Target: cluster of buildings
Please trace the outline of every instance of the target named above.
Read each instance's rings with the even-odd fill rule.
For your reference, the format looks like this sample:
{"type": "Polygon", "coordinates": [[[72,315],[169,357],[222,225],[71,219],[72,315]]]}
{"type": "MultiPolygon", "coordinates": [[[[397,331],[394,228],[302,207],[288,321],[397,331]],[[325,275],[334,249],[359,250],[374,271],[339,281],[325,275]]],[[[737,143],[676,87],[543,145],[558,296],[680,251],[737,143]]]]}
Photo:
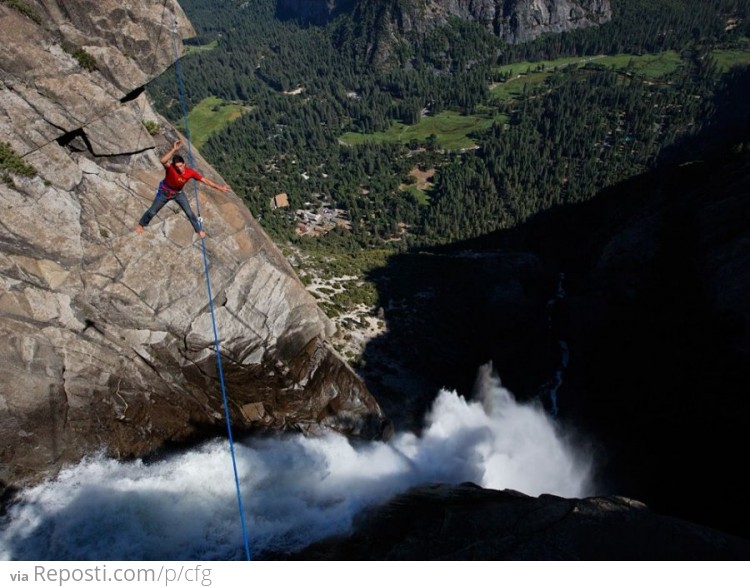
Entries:
{"type": "MultiPolygon", "coordinates": [[[[325,203],[318,204],[316,209],[314,204],[306,201],[305,208],[295,210],[295,215],[297,219],[296,233],[301,236],[321,237],[338,226],[351,231],[351,223],[345,210],[333,208],[331,204],[325,203]]],[[[284,191],[271,198],[270,204],[273,209],[290,207],[288,196],[284,191]]]]}

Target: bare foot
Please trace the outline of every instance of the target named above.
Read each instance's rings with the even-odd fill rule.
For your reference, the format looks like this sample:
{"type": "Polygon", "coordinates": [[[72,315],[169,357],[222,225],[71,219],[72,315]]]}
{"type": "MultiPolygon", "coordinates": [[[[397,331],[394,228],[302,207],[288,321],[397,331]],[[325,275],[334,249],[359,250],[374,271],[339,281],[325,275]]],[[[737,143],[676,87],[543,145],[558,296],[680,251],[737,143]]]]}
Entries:
{"type": "Polygon", "coordinates": [[[136,233],[141,234],[144,232],[144,228],[139,223],[135,229],[136,233]]]}

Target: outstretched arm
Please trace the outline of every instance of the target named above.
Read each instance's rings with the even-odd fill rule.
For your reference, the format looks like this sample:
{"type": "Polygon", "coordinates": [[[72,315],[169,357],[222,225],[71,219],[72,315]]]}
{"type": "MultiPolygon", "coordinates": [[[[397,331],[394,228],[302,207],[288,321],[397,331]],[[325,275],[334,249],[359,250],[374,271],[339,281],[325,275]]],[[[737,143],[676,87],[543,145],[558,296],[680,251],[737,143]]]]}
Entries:
{"type": "Polygon", "coordinates": [[[205,177],[203,177],[200,181],[208,186],[223,192],[225,193],[231,189],[228,184],[220,185],[205,177]]]}
{"type": "Polygon", "coordinates": [[[169,162],[171,158],[179,149],[181,145],[181,140],[175,141],[171,150],[166,153],[162,156],[161,160],[162,165],[166,167],[169,162]]]}

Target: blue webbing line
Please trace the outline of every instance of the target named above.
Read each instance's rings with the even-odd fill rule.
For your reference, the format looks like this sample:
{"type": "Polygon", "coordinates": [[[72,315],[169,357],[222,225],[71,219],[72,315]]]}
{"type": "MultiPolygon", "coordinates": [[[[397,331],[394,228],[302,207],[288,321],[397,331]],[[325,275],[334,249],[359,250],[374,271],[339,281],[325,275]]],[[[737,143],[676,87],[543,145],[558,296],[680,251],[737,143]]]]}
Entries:
{"type": "MultiPolygon", "coordinates": [[[[236,491],[245,549],[247,560],[251,561],[251,556],[238,475],[231,425],[230,416],[222,366],[219,339],[208,267],[208,260],[205,239],[201,239],[205,275],[209,301],[209,305],[212,322],[215,347],[225,415],[230,451],[232,460],[236,491]]],[[[172,31],[176,68],[185,132],[188,144],[188,158],[190,167],[194,167],[187,113],[185,94],[181,71],[177,42],[175,21],[172,31]]],[[[203,227],[198,198],[197,182],[193,179],[194,196],[199,224],[202,231],[203,227]]]]}

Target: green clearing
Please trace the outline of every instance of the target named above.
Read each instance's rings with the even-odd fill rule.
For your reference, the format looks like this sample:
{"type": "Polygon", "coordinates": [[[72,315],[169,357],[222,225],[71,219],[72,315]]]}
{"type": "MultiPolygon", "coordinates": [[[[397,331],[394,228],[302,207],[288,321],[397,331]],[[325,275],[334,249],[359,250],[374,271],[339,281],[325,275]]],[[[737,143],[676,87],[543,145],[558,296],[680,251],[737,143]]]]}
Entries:
{"type": "Polygon", "coordinates": [[[490,89],[491,94],[494,100],[502,102],[521,99],[525,93],[540,85],[543,85],[545,81],[552,71],[547,72],[534,72],[514,77],[505,82],[493,84],[490,89]]]}
{"type": "Polygon", "coordinates": [[[711,52],[712,56],[716,61],[720,71],[724,73],[737,66],[746,66],[750,64],[750,39],[744,38],[737,48],[729,49],[717,49],[711,52]]]}
{"type": "Polygon", "coordinates": [[[551,72],[557,69],[560,69],[570,65],[576,65],[580,66],[593,61],[597,61],[604,58],[604,56],[595,56],[591,57],[563,57],[553,60],[546,60],[531,62],[525,61],[499,67],[495,69],[496,73],[509,76],[510,77],[537,72],[551,72]]]}
{"type": "Polygon", "coordinates": [[[216,39],[211,42],[207,44],[198,46],[188,45],[184,45],[185,55],[204,52],[205,51],[209,51],[215,49],[218,45],[218,40],[216,39]]]}
{"type": "Polygon", "coordinates": [[[621,54],[610,56],[603,55],[583,58],[564,58],[534,62],[522,62],[497,68],[496,72],[511,76],[507,81],[493,84],[491,91],[493,98],[500,101],[516,100],[523,97],[524,91],[528,91],[537,86],[544,84],[550,74],[563,68],[572,66],[577,68],[592,63],[619,71],[627,71],[635,73],[649,79],[658,79],[672,73],[681,67],[683,62],[679,55],[674,51],[669,51],[658,54],[638,55],[621,54]]]}
{"type": "Polygon", "coordinates": [[[370,142],[382,143],[391,142],[406,144],[413,140],[424,143],[431,135],[435,135],[438,147],[450,150],[457,150],[473,148],[477,144],[469,137],[472,133],[490,128],[495,121],[506,122],[508,117],[502,116],[493,117],[474,115],[462,115],[454,111],[444,111],[434,116],[425,116],[415,125],[407,125],[397,122],[392,123],[388,131],[368,134],[348,132],[343,135],[340,139],[348,145],[354,145],[370,142]]]}
{"type": "Polygon", "coordinates": [[[596,62],[606,67],[614,69],[618,71],[625,71],[632,72],[649,79],[659,79],[676,71],[683,65],[683,61],[677,52],[673,51],[667,51],[657,54],[636,55],[620,54],[612,56],[605,56],[596,62]]]}
{"type": "Polygon", "coordinates": [[[415,185],[410,185],[403,188],[402,191],[407,192],[411,194],[415,197],[419,204],[425,206],[429,204],[430,200],[429,194],[425,191],[420,189],[415,185]]]}
{"type": "Polygon", "coordinates": [[[221,129],[241,116],[248,108],[241,105],[228,103],[218,97],[210,97],[203,100],[194,107],[188,115],[188,122],[190,129],[192,143],[197,147],[201,147],[211,135],[221,129]]]}
{"type": "Polygon", "coordinates": [[[554,71],[570,66],[582,67],[590,63],[600,64],[605,67],[636,72],[646,77],[660,77],[674,71],[681,66],[682,60],[676,51],[667,51],[662,53],[641,55],[621,54],[609,56],[601,55],[590,57],[567,57],[554,60],[546,60],[534,62],[521,62],[500,67],[495,70],[497,73],[511,76],[507,83],[515,80],[528,78],[534,80],[539,76],[543,77],[554,71]]]}
{"type": "Polygon", "coordinates": [[[526,92],[530,91],[536,87],[544,84],[549,75],[566,67],[580,67],[592,62],[600,63],[606,56],[582,57],[566,57],[553,60],[545,60],[534,62],[520,62],[510,65],[499,67],[494,71],[500,74],[510,76],[506,81],[493,84],[490,89],[494,100],[502,102],[521,99],[526,92]]]}

